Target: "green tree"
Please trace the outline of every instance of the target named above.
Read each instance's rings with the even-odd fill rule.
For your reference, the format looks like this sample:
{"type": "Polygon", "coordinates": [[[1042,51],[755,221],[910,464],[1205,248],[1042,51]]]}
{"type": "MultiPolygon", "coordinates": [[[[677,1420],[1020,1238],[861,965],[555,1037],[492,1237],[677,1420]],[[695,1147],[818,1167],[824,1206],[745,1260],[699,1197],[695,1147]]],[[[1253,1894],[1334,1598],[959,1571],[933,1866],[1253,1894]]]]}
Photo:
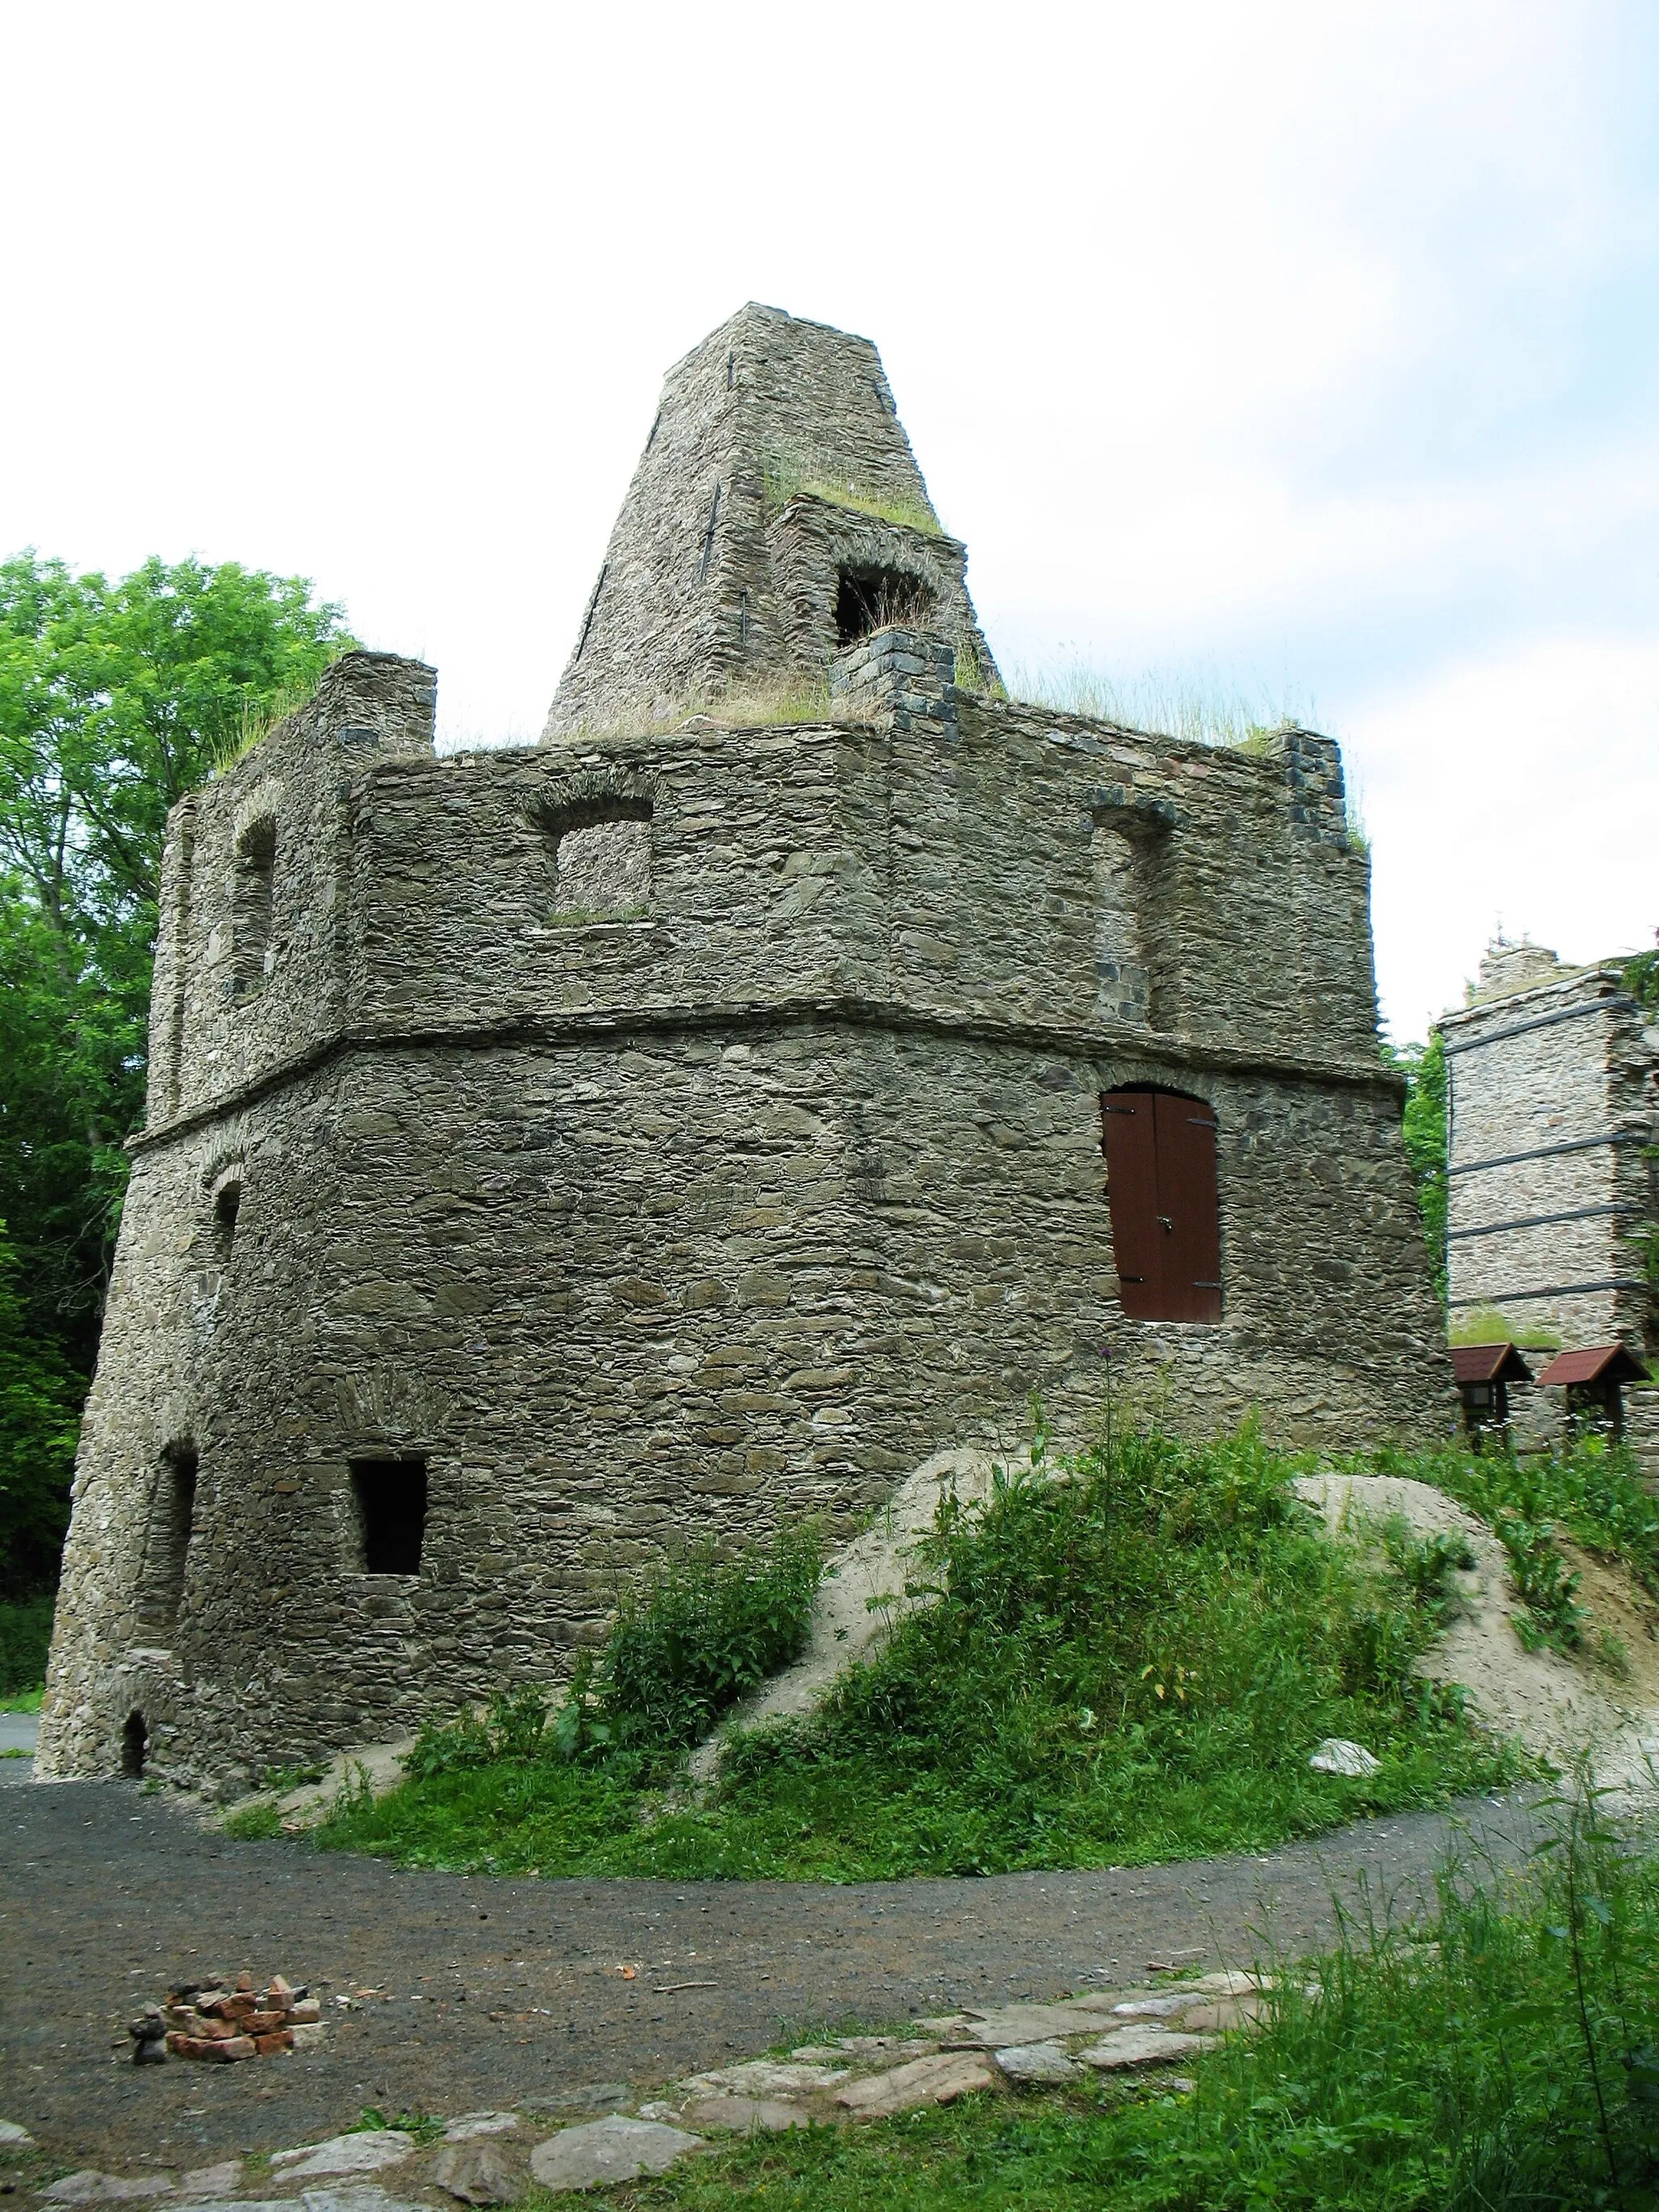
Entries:
{"type": "Polygon", "coordinates": [[[1446,1238],[1448,1182],[1447,1085],[1443,1035],[1437,1029],[1431,1031],[1427,1046],[1413,1043],[1389,1051],[1389,1057],[1406,1076],[1407,1086],[1402,1130],[1404,1146],[1414,1182],[1437,1294],[1443,1308],[1448,1296],[1446,1238]]]}
{"type": "Polygon", "coordinates": [[[127,1171],[123,1141],[142,1121],[149,990],[162,842],[168,808],[232,752],[253,719],[283,708],[312,689],[325,666],[349,644],[337,605],[314,604],[308,582],[225,564],[151,562],[114,582],[26,552],[0,562],[0,1217],[7,1224],[0,1303],[0,1469],[6,1528],[33,1528],[28,1559],[61,1535],[64,1461],[59,1413],[65,1372],[78,1405],[94,1353],[127,1171]]]}

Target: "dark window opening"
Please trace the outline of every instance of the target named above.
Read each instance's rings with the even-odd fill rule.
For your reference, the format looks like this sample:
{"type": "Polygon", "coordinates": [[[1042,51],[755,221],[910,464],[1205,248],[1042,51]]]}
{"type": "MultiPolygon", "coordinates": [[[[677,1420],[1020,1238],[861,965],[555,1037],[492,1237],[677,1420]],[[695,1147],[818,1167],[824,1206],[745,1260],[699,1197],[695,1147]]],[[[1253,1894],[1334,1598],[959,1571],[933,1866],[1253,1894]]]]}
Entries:
{"type": "Polygon", "coordinates": [[[1101,1101],[1109,1212],[1122,1308],[1129,1318],[1216,1323],[1222,1319],[1215,1116],[1206,1102],[1172,1091],[1127,1088],[1103,1095],[1101,1101]]]}
{"type": "Polygon", "coordinates": [[[170,1632],[176,1626],[185,1589],[198,1490],[198,1455],[193,1442],[179,1442],[170,1445],[163,1454],[153,1494],[143,1559],[141,1616],[151,1632],[170,1632]]]}
{"type": "Polygon", "coordinates": [[[142,1779],[144,1774],[148,1751],[148,1735],[146,1723],[143,1712],[136,1710],[128,1716],[123,1729],[121,1758],[121,1771],[124,1778],[142,1779]]]}
{"type": "Polygon", "coordinates": [[[215,1194],[213,1201],[213,1237],[216,1255],[222,1262],[228,1261],[234,1245],[242,1194],[242,1186],[240,1178],[233,1177],[222,1184],[215,1194]]]}
{"type": "Polygon", "coordinates": [[[362,1539],[363,1570],[370,1574],[416,1575],[419,1571],[427,1506],[427,1468],[423,1459],[353,1461],[350,1464],[351,1482],[362,1539]]]}
{"type": "Polygon", "coordinates": [[[276,823],[273,817],[264,817],[251,824],[238,840],[235,856],[233,921],[234,989],[238,1000],[256,995],[266,980],[272,932],[276,855],[276,823]]]}
{"type": "Polygon", "coordinates": [[[929,629],[936,614],[937,597],[928,585],[914,574],[891,568],[842,568],[839,574],[836,613],[838,643],[844,647],[890,624],[911,629],[929,629]]]}

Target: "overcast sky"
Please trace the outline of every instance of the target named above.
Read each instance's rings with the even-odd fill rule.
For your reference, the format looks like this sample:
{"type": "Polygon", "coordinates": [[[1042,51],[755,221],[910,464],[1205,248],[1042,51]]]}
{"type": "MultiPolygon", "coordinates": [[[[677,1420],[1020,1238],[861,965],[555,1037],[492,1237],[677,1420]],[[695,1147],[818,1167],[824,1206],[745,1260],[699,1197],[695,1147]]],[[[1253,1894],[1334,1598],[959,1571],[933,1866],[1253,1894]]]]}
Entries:
{"type": "Polygon", "coordinates": [[[670,362],[750,297],[872,337],[945,523],[969,544],[971,588],[1005,670],[1087,662],[1128,685],[1152,673],[1297,705],[1343,740],[1374,846],[1377,959],[1385,1016],[1402,1039],[1456,1000],[1496,923],[1582,959],[1651,942],[1659,906],[1659,20],[1653,0],[1224,6],[611,5],[61,3],[0,14],[0,179],[8,216],[0,543],[112,570],[191,552],[312,576],[367,642],[435,661],[444,732],[475,742],[538,732],[670,362]]]}

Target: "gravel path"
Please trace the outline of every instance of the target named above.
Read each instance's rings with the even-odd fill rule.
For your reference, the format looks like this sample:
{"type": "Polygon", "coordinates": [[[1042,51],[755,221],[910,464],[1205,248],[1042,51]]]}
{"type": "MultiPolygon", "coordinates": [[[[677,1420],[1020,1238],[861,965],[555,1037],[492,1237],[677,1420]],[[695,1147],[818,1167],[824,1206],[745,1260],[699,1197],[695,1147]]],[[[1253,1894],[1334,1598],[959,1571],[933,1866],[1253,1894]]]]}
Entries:
{"type": "Polygon", "coordinates": [[[1533,1819],[1524,1796],[1464,1805],[1458,1815],[1387,1818],[1274,1853],[1133,1869],[830,1886],[484,1879],[405,1871],[291,1843],[234,1843],[133,1784],[35,1785],[0,1798],[0,2117],[21,2123],[63,2160],[122,2170],[147,2157],[180,2166],[296,2143],[353,2122],[364,2104],[451,2115],[619,2082],[649,2087],[684,2072],[747,2057],[830,2021],[874,2022],[1129,1979],[1182,1949],[1206,1966],[1248,1962],[1270,1938],[1293,1952],[1330,1935],[1334,1896],[1410,1903],[1457,1833],[1502,1862],[1527,1848],[1533,1819]],[[333,2023],[320,2051],[222,2068],[184,2062],[136,2069],[126,2057],[125,2018],[179,1978],[246,1967],[310,1984],[333,2023]],[[362,1987],[392,1993],[343,2011],[331,2000],[362,1987]]]}

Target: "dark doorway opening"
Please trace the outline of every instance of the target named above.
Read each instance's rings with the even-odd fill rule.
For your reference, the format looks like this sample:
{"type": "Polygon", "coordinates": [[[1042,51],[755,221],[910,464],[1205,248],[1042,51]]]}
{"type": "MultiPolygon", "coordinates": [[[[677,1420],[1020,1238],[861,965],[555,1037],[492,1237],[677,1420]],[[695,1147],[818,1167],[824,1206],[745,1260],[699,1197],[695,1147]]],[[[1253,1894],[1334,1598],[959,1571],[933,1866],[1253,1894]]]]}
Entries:
{"type": "Polygon", "coordinates": [[[1174,1092],[1147,1088],[1112,1091],[1102,1097],[1103,1140],[1108,1165],[1108,1199],[1122,1309],[1130,1318],[1216,1323],[1222,1318],[1215,1115],[1205,1101],[1174,1092]]]}
{"type": "Polygon", "coordinates": [[[878,568],[842,568],[839,573],[836,613],[838,643],[844,648],[880,628],[891,624],[911,629],[928,629],[936,615],[936,594],[921,578],[903,571],[878,568]]]}
{"type": "Polygon", "coordinates": [[[148,1735],[146,1723],[143,1712],[136,1710],[129,1715],[124,1726],[122,1740],[121,1770],[124,1778],[142,1779],[144,1774],[148,1751],[148,1735]]]}
{"type": "Polygon", "coordinates": [[[419,1573],[427,1506],[427,1468],[422,1459],[365,1459],[350,1462],[350,1475],[362,1544],[362,1568],[368,1573],[415,1575],[419,1573]]]}

